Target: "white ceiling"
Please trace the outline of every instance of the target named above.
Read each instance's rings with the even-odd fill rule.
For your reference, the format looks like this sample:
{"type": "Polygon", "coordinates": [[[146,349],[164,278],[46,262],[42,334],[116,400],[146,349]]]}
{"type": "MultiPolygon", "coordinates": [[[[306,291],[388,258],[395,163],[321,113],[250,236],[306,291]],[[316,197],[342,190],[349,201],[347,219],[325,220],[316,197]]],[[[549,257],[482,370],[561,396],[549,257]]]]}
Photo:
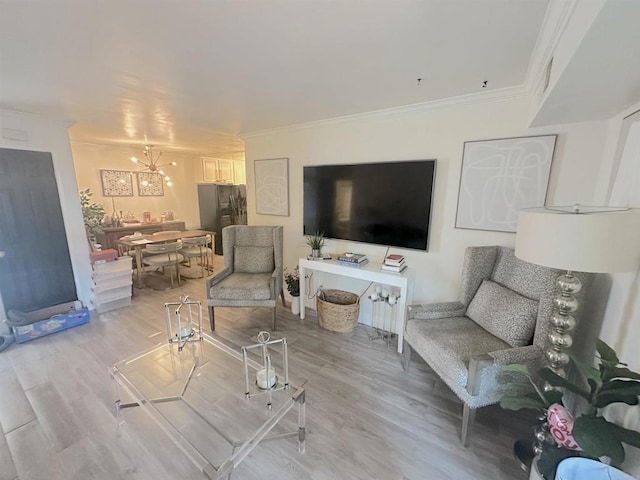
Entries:
{"type": "Polygon", "coordinates": [[[78,123],[70,129],[73,141],[140,145],[150,143],[177,150],[212,153],[244,149],[238,134],[521,85],[523,85],[549,0],[190,0],[0,0],[0,108],[65,117],[78,123]]]}

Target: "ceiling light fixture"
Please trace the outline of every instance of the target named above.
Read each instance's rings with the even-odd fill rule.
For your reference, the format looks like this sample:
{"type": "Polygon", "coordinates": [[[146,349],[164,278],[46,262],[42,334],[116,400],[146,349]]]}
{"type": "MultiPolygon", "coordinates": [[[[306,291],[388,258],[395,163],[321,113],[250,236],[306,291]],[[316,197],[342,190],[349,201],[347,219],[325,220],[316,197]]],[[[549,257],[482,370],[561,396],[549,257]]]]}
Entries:
{"type": "MultiPolygon", "coordinates": [[[[173,182],[171,181],[170,177],[166,175],[162,167],[169,166],[176,166],[177,164],[175,161],[163,164],[159,164],[159,160],[162,155],[161,150],[154,159],[153,145],[146,145],[143,151],[146,161],[139,159],[136,157],[131,157],[131,161],[137,164],[142,164],[145,168],[141,169],[140,172],[148,171],[152,173],[156,173],[162,176],[167,186],[173,186],[173,182]]],[[[144,181],[143,184],[148,182],[144,181]]]]}

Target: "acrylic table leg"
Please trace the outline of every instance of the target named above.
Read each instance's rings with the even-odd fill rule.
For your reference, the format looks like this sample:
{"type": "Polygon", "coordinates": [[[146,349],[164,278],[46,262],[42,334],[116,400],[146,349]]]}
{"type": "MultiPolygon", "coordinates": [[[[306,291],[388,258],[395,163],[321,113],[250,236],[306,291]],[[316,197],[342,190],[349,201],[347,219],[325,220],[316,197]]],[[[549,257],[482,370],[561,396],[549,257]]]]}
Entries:
{"type": "Polygon", "coordinates": [[[115,378],[113,371],[110,369],[111,382],[115,408],[115,417],[117,422],[119,426],[123,425],[125,422],[122,412],[121,404],[120,393],[117,380],[115,378]]]}
{"type": "Polygon", "coordinates": [[[298,451],[300,454],[304,454],[306,449],[306,420],[305,415],[306,411],[305,398],[305,393],[304,391],[297,397],[298,409],[298,451]]]}

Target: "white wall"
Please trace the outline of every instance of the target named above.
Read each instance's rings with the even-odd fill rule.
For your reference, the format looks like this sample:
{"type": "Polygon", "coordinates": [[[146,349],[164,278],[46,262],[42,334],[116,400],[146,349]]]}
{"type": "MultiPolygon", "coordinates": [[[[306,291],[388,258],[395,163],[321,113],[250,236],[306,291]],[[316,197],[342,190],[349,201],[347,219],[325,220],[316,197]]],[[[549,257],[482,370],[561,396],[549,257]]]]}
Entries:
{"type": "MultiPolygon", "coordinates": [[[[515,234],[454,228],[463,145],[465,141],[554,133],[559,134],[552,167],[547,203],[558,205],[578,203],[591,204],[606,138],[606,122],[592,122],[532,129],[526,128],[530,100],[525,97],[488,103],[452,106],[446,109],[398,112],[358,117],[244,136],[247,162],[249,224],[284,225],[285,265],[292,268],[300,257],[308,253],[303,236],[303,165],[353,163],[434,158],[438,160],[433,206],[429,251],[402,250],[410,266],[417,270],[414,302],[443,301],[457,299],[464,248],[471,245],[514,245],[515,234]],[[253,159],[289,157],[290,216],[284,217],[256,214],[255,205],[253,159]]],[[[332,240],[325,249],[330,252],[356,251],[368,254],[373,262],[382,262],[386,247],[332,240]]],[[[334,286],[360,293],[368,285],[336,277],[315,278],[314,285],[334,286]]],[[[361,314],[361,321],[368,322],[361,314]]]]}
{"type": "MultiPolygon", "coordinates": [[[[637,346],[637,340],[640,336],[640,273],[636,267],[636,271],[611,275],[611,291],[606,308],[604,320],[600,337],[616,350],[622,361],[629,364],[630,368],[640,371],[640,351],[637,346]]],[[[632,113],[640,110],[640,102],[611,119],[608,124],[606,149],[603,158],[597,191],[600,204],[609,204],[607,196],[610,191],[611,184],[622,149],[619,139],[623,131],[623,119],[632,113]]],[[[631,185],[630,188],[639,189],[640,185],[631,185]]],[[[640,205],[628,205],[637,209],[640,205]]]]}
{"type": "MultiPolygon", "coordinates": [[[[77,190],[90,188],[93,193],[92,202],[103,204],[107,215],[112,215],[115,207],[116,212],[125,214],[130,211],[134,214],[136,218],[142,220],[142,212],[147,211],[159,221],[162,213],[173,211],[175,220],[184,220],[187,228],[199,228],[199,214],[195,181],[201,159],[197,156],[174,154],[164,150],[159,164],[169,163],[175,161],[178,165],[165,167],[166,174],[170,176],[174,184],[172,187],[164,186],[164,196],[139,196],[136,183],[136,179],[134,175],[134,195],[130,197],[103,197],[102,192],[100,170],[105,169],[130,171],[134,172],[144,168],[134,164],[130,159],[133,155],[143,160],[142,145],[138,148],[72,142],[71,147],[77,175],[77,190]]],[[[162,148],[155,148],[156,155],[162,148]]]]}
{"type": "MultiPolygon", "coordinates": [[[[50,152],[52,156],[64,222],[78,297],[85,305],[89,305],[91,297],[91,271],[89,259],[89,248],[85,233],[79,198],[73,161],[69,142],[68,129],[70,125],[66,122],[53,120],[7,111],[0,111],[0,146],[6,148],[50,152]],[[25,136],[26,140],[15,140],[10,137],[25,136]]],[[[0,315],[4,315],[4,309],[0,304],[0,315]]]]}

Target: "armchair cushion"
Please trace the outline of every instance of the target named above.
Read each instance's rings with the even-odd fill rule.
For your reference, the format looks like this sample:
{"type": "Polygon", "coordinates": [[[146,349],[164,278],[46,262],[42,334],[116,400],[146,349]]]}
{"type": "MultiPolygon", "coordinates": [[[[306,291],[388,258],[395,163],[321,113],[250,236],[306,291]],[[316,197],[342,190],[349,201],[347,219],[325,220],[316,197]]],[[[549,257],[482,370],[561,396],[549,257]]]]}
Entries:
{"type": "Polygon", "coordinates": [[[490,280],[484,279],[476,294],[469,305],[466,315],[491,334],[507,343],[512,347],[524,346],[530,343],[535,329],[539,302],[525,297],[490,280]]]}
{"type": "Polygon", "coordinates": [[[261,273],[257,274],[247,273],[233,273],[218,283],[211,286],[209,294],[209,298],[214,298],[218,300],[268,300],[272,298],[271,290],[270,286],[271,282],[271,273],[261,273]]]}
{"type": "Polygon", "coordinates": [[[236,245],[234,248],[234,271],[241,273],[273,273],[274,269],[274,250],[273,246],[240,246],[236,245]]]}
{"type": "Polygon", "coordinates": [[[413,349],[420,355],[460,398],[475,408],[493,403],[500,397],[495,394],[495,380],[483,382],[480,394],[476,396],[470,396],[466,390],[468,375],[468,366],[471,357],[510,348],[508,344],[490,333],[467,317],[461,316],[448,318],[424,320],[412,319],[406,323],[406,339],[413,349]]]}

